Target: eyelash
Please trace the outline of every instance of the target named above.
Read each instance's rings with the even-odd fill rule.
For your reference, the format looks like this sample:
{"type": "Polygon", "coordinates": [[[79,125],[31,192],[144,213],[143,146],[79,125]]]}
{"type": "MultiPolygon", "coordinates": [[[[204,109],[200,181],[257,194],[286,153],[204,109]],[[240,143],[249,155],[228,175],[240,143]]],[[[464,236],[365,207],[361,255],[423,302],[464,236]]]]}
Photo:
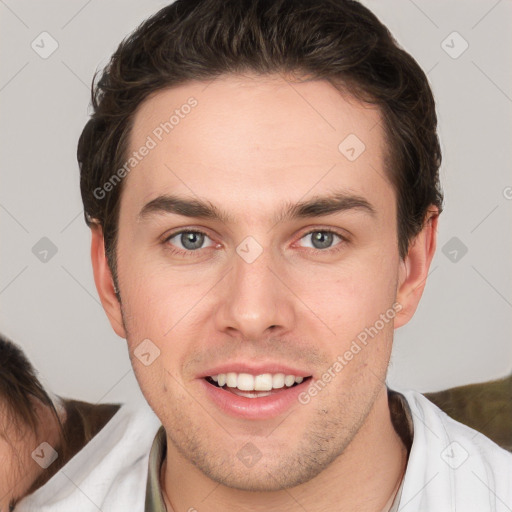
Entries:
{"type": "MultiPolygon", "coordinates": [[[[208,234],[198,229],[183,229],[185,230],[176,231],[165,237],[163,243],[171,254],[181,256],[189,257],[200,251],[202,249],[190,250],[184,250],[178,249],[170,244],[169,245],[169,240],[183,233],[197,233],[209,238],[210,238],[208,234]]],[[[303,248],[304,249],[320,253],[334,254],[341,250],[345,244],[349,242],[348,238],[335,230],[327,228],[328,229],[313,229],[303,234],[299,239],[300,240],[308,235],[319,232],[326,233],[332,233],[340,238],[340,242],[331,248],[325,249],[303,248]]]]}

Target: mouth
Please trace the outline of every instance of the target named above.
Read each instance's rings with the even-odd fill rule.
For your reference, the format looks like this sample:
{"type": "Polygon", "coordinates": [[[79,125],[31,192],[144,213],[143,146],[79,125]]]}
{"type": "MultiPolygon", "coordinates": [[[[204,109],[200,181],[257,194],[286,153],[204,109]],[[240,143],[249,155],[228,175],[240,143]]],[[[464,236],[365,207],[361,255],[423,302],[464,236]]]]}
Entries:
{"type": "Polygon", "coordinates": [[[255,420],[269,419],[283,413],[291,407],[299,403],[298,396],[306,390],[312,380],[312,376],[305,377],[281,374],[269,374],[253,375],[246,373],[228,373],[202,377],[199,381],[203,383],[203,388],[207,396],[223,413],[240,418],[255,420]]]}
{"type": "Polygon", "coordinates": [[[256,376],[249,374],[243,374],[230,373],[204,377],[205,381],[218,388],[236,395],[248,398],[259,398],[268,396],[288,390],[297,386],[311,379],[311,376],[305,377],[290,375],[280,374],[264,374],[256,376]]]}

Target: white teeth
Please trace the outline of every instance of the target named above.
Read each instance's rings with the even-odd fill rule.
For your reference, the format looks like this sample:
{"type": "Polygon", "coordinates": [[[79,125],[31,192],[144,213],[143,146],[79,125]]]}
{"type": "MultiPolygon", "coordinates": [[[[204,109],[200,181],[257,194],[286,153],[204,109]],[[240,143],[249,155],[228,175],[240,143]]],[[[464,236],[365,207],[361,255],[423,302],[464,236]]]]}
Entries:
{"type": "Polygon", "coordinates": [[[237,387],[237,374],[233,372],[230,372],[226,374],[226,385],[229,387],[237,387]]]}
{"type": "Polygon", "coordinates": [[[286,375],[285,380],[285,385],[288,387],[292,386],[295,382],[295,377],[292,375],[286,375]]]}
{"type": "Polygon", "coordinates": [[[251,374],[240,373],[237,378],[237,382],[235,386],[230,386],[232,387],[236,387],[241,390],[244,391],[249,391],[254,390],[254,378],[251,374]]]}
{"type": "Polygon", "coordinates": [[[283,373],[279,373],[272,376],[272,384],[273,388],[279,389],[284,387],[285,383],[285,376],[283,373]]]}
{"type": "Polygon", "coordinates": [[[272,388],[273,378],[272,380],[272,375],[268,373],[269,374],[264,374],[256,376],[254,379],[254,390],[263,391],[270,391],[272,388]]]}
{"type": "Polygon", "coordinates": [[[242,391],[269,391],[273,389],[280,389],[284,387],[292,387],[295,383],[300,384],[304,379],[303,377],[291,375],[286,375],[282,373],[273,374],[267,373],[254,376],[247,373],[241,373],[229,372],[211,376],[211,379],[216,382],[221,388],[225,385],[231,388],[237,388],[242,391]]]}

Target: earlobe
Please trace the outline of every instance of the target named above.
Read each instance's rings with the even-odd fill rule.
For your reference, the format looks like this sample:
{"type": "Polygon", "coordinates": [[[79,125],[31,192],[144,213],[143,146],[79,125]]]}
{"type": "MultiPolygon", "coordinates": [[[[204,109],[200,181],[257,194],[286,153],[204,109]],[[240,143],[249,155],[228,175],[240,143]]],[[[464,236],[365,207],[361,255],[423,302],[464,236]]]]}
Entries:
{"type": "Polygon", "coordinates": [[[112,275],[106,258],[104,242],[103,231],[99,224],[96,224],[91,227],[91,255],[95,284],[103,307],[114,331],[122,338],[126,338],[126,334],[123,323],[121,311],[121,306],[115,292],[112,275]]]}
{"type": "Polygon", "coordinates": [[[429,210],[423,229],[411,242],[407,255],[401,264],[399,283],[397,293],[397,302],[402,305],[402,309],[395,319],[395,329],[404,325],[412,318],[416,310],[424,290],[430,267],[436,248],[438,220],[439,212],[437,208],[433,207],[429,210]]]}

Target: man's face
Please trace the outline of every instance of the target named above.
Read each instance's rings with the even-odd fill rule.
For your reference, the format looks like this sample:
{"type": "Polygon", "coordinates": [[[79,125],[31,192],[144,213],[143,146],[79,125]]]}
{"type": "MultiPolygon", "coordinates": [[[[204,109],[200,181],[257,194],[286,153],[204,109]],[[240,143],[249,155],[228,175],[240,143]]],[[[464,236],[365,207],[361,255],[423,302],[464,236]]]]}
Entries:
{"type": "Polygon", "coordinates": [[[327,467],[363,428],[383,387],[392,344],[393,310],[402,269],[398,252],[395,194],[384,169],[385,145],[379,110],[343,96],[324,80],[289,84],[280,77],[225,76],[209,84],[194,82],[157,93],[144,102],[135,117],[129,153],[156,143],[126,177],[121,201],[117,250],[118,276],[124,327],[115,330],[127,338],[135,373],[145,396],[164,426],[173,451],[217,482],[240,489],[271,490],[306,482],[327,467]],[[263,398],[242,398],[207,381],[204,376],[230,372],[257,374],[282,373],[312,378],[293,388],[282,388],[263,398]],[[223,219],[178,214],[162,199],[145,207],[155,199],[171,195],[187,201],[201,201],[226,215],[223,219]],[[301,216],[281,216],[288,206],[328,197],[347,197],[342,209],[324,215],[307,208],[301,216]],[[179,122],[167,133],[157,128],[179,108],[179,122]],[[353,357],[333,372],[334,364],[352,347],[353,357]],[[352,344],[365,329],[374,326],[365,343],[358,341],[359,351],[352,344]],[[323,380],[316,395],[307,394],[309,386],[323,380]],[[198,103],[192,108],[182,108],[192,96],[198,103]],[[322,376],[331,367],[330,383],[322,376]],[[248,469],[247,459],[259,460],[248,469]]]}

